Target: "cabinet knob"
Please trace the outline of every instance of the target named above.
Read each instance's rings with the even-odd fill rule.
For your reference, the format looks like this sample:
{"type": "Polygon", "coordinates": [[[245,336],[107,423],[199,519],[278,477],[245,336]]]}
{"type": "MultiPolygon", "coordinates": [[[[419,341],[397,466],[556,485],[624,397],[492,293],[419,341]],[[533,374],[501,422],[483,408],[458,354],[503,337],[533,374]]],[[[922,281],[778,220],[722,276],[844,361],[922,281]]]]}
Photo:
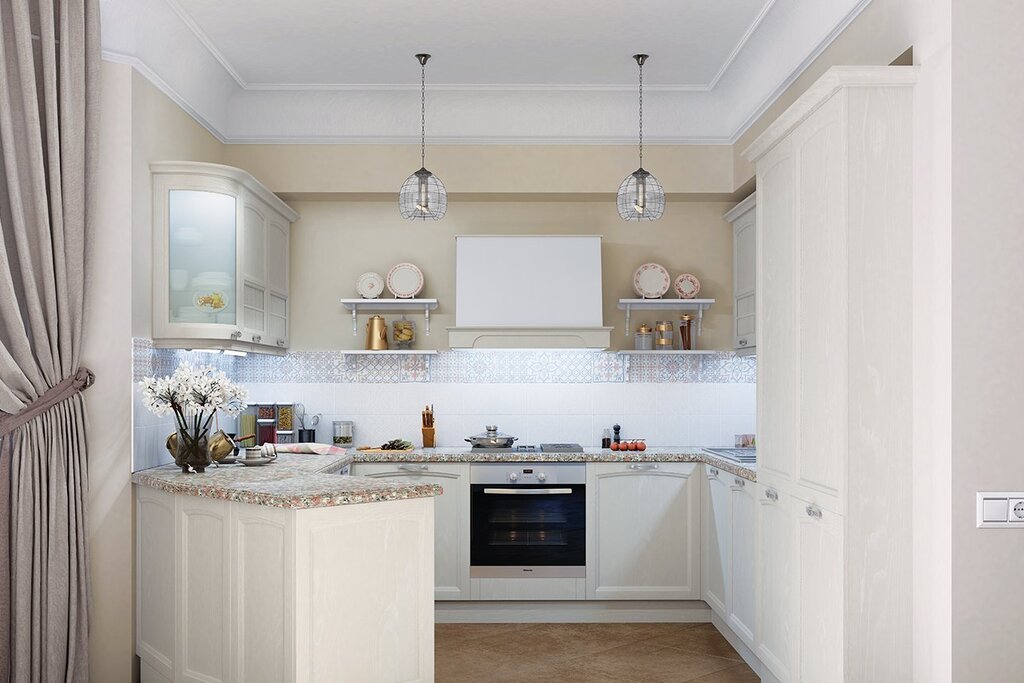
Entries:
{"type": "Polygon", "coordinates": [[[767,489],[765,492],[765,497],[769,500],[774,502],[778,500],[778,494],[775,490],[771,489],[767,489]]]}
{"type": "Polygon", "coordinates": [[[261,335],[253,335],[251,340],[255,343],[259,343],[262,339],[261,335]]]}
{"type": "Polygon", "coordinates": [[[806,512],[808,516],[813,518],[820,519],[822,518],[822,513],[821,509],[813,505],[808,505],[806,508],[806,512]]]}
{"type": "Polygon", "coordinates": [[[243,333],[239,330],[235,330],[237,331],[232,332],[230,336],[231,339],[240,339],[243,333]]]}
{"type": "Polygon", "coordinates": [[[734,482],[736,486],[741,487],[741,488],[745,486],[745,480],[742,479],[738,477],[734,477],[734,482]]]}

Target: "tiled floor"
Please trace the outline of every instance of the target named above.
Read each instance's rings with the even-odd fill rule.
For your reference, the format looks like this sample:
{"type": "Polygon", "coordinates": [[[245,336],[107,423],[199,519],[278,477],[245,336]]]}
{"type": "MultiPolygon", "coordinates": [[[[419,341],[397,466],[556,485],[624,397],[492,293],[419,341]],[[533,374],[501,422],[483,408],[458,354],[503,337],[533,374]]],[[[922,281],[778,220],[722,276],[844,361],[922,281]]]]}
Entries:
{"type": "Polygon", "coordinates": [[[436,624],[435,675],[438,682],[508,683],[515,682],[623,682],[753,683],[760,680],[711,624],[436,624]]]}

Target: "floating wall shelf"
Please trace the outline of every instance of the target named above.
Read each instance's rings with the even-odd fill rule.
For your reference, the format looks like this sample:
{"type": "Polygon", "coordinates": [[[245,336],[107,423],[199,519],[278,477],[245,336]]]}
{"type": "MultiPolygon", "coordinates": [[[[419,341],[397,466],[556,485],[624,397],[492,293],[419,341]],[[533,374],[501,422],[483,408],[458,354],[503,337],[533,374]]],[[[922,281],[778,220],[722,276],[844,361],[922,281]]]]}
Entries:
{"type": "Polygon", "coordinates": [[[715,299],[684,299],[680,298],[670,299],[620,299],[618,303],[618,310],[625,310],[625,333],[627,337],[631,335],[631,312],[635,310],[640,311],[696,311],[697,336],[701,336],[703,312],[715,303],[715,299]]]}
{"type": "MultiPolygon", "coordinates": [[[[423,312],[425,319],[425,334],[430,336],[430,312],[438,307],[438,299],[413,298],[407,299],[372,299],[355,298],[353,299],[340,299],[343,306],[352,312],[352,323],[353,337],[358,335],[357,317],[360,312],[368,312],[373,313],[382,312],[386,313],[403,312],[423,312]]],[[[380,353],[378,350],[371,353],[380,353]]]]}

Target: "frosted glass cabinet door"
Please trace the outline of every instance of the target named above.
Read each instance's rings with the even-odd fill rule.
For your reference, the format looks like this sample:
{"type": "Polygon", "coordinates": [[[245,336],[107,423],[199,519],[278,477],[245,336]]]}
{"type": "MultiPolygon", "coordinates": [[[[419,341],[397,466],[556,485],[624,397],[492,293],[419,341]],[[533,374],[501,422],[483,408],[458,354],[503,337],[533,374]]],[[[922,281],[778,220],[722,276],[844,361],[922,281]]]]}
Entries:
{"type": "Polygon", "coordinates": [[[216,323],[230,325],[236,324],[236,198],[232,195],[210,191],[171,189],[168,194],[168,301],[167,322],[172,323],[216,323]]]}

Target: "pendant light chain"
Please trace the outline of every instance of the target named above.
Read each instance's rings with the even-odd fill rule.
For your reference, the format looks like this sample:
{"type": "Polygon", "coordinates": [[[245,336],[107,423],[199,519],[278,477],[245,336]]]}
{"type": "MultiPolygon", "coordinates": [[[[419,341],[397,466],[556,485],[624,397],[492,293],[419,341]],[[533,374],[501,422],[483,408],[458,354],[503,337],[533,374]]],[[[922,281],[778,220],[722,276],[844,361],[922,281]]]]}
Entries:
{"type": "Polygon", "coordinates": [[[425,168],[425,59],[421,64],[421,168],[425,168]]]}
{"type": "Polygon", "coordinates": [[[639,155],[640,167],[643,168],[643,60],[639,60],[639,155]]]}

